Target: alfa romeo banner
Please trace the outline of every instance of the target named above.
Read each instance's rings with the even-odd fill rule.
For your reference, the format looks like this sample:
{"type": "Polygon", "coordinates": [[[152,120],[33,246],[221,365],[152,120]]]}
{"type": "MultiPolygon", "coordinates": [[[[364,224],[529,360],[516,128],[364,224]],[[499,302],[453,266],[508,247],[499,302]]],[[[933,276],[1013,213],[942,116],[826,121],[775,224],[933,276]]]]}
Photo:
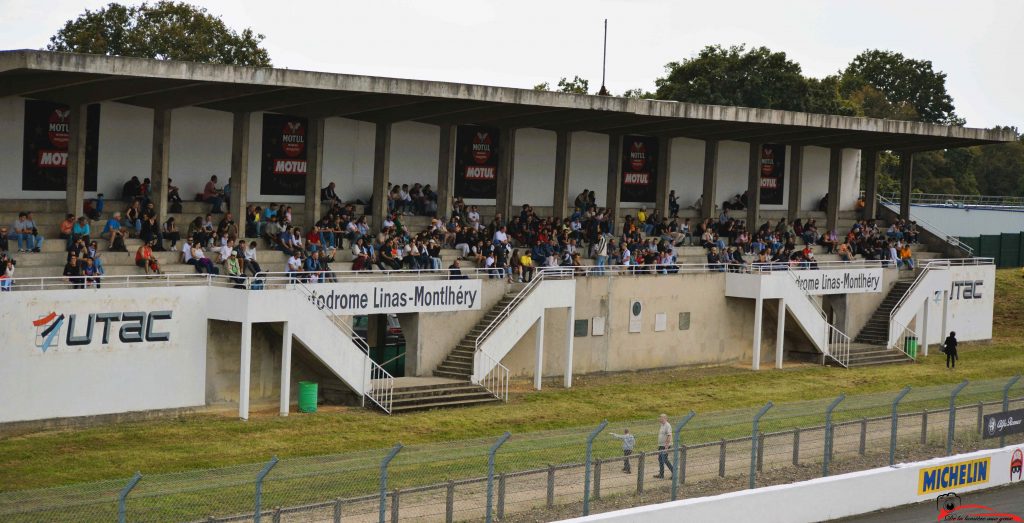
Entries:
{"type": "Polygon", "coordinates": [[[653,137],[628,135],[623,137],[621,193],[620,202],[656,202],[656,188],[658,140],[653,137]]]}
{"type": "Polygon", "coordinates": [[[760,204],[783,204],[785,161],[786,150],[785,145],[775,144],[763,144],[760,159],[761,164],[760,181],[760,204]]]}
{"type": "Polygon", "coordinates": [[[497,191],[499,131],[496,129],[472,125],[459,125],[457,132],[456,143],[454,193],[455,197],[490,199],[496,198],[497,191]]]}
{"type": "Polygon", "coordinates": [[[265,195],[304,195],[307,166],[307,153],[306,140],[308,119],[300,117],[265,113],[263,117],[262,136],[261,193],[265,195]]]}
{"type": "MultiPolygon", "coordinates": [[[[67,186],[67,165],[71,126],[70,107],[52,102],[33,100],[25,100],[23,150],[22,190],[49,191],[65,191],[67,186]]],[[[98,146],[100,107],[99,103],[88,106],[87,115],[85,174],[84,187],[86,191],[95,191],[97,183],[98,146]]]]}

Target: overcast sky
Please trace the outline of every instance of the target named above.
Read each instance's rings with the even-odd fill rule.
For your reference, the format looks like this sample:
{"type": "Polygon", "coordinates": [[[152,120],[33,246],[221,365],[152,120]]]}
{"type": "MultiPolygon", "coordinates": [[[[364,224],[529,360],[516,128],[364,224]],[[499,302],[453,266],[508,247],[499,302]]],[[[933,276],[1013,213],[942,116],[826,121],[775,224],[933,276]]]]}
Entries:
{"type": "MultiPolygon", "coordinates": [[[[931,60],[935,69],[947,73],[947,87],[960,114],[972,128],[1012,124],[1024,129],[1024,104],[1020,95],[1024,79],[1021,38],[1024,27],[1024,1],[875,0],[839,1],[733,1],[691,2],[662,0],[512,1],[314,1],[212,0],[199,2],[236,29],[248,26],[267,36],[264,43],[277,67],[530,88],[544,80],[556,84],[561,76],[579,75],[590,80],[592,91],[600,86],[602,21],[609,19],[607,87],[615,94],[636,87],[652,90],[666,63],[694,56],[704,45],[748,43],[782,51],[802,65],[804,74],[819,77],[839,71],[860,51],[871,48],[896,50],[910,57],[931,60]]],[[[89,0],[0,0],[0,49],[42,48],[67,19],[108,2],[89,0]]]]}

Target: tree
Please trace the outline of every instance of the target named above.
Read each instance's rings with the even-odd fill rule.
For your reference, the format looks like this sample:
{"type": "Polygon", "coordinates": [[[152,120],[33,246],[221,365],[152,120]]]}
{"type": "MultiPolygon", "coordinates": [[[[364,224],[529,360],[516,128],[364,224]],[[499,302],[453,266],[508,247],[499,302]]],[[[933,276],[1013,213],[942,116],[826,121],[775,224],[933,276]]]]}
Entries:
{"type": "Polygon", "coordinates": [[[573,80],[569,81],[566,77],[563,77],[559,80],[558,85],[559,91],[564,93],[579,94],[588,94],[589,90],[589,81],[578,76],[574,76],[573,80]]]}
{"type": "Polygon", "coordinates": [[[230,28],[218,17],[208,13],[206,9],[181,2],[161,1],[154,4],[143,3],[137,6],[129,6],[113,3],[94,11],[87,10],[77,18],[69,21],[51,38],[47,50],[56,51],[238,65],[245,65],[266,67],[271,65],[269,53],[259,45],[265,37],[248,28],[239,33],[230,28]]]}
{"type": "Polygon", "coordinates": [[[726,48],[717,45],[705,47],[697,57],[667,64],[665,77],[656,79],[656,97],[660,99],[709,104],[803,111],[807,108],[808,85],[801,73],[800,65],[788,59],[784,52],[774,52],[765,47],[756,47],[747,51],[745,45],[733,46],[726,48]]]}
{"type": "Polygon", "coordinates": [[[533,90],[540,91],[551,91],[549,82],[543,82],[539,84],[536,84],[533,88],[533,90]]]}
{"type": "MultiPolygon", "coordinates": [[[[987,195],[1005,195],[1024,196],[1024,136],[1018,135],[1018,140],[1014,142],[974,147],[975,156],[973,169],[980,192],[987,195]]],[[[1011,130],[1016,132],[1016,128],[1008,127],[997,127],[996,130],[1011,130]]]]}
{"type": "Polygon", "coordinates": [[[633,88],[625,91],[621,96],[625,98],[636,99],[652,99],[656,98],[655,94],[640,88],[633,88]]]}
{"type": "Polygon", "coordinates": [[[964,121],[956,116],[952,98],[947,92],[945,85],[946,73],[933,71],[932,61],[911,59],[897,52],[878,50],[866,50],[855,57],[841,75],[841,95],[845,98],[852,98],[866,86],[870,86],[882,94],[887,102],[897,109],[897,113],[909,114],[905,109],[901,108],[904,104],[913,109],[919,121],[953,125],[963,125],[964,121]]]}

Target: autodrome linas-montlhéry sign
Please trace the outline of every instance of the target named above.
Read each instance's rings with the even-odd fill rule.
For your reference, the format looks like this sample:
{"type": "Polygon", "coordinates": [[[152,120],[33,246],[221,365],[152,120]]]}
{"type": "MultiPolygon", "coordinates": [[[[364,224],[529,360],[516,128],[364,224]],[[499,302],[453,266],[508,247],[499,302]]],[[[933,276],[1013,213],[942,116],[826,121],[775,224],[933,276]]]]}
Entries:
{"type": "Polygon", "coordinates": [[[796,280],[801,289],[812,295],[863,293],[881,292],[883,270],[879,268],[869,268],[865,269],[811,270],[796,272],[796,280]]]}
{"type": "Polygon", "coordinates": [[[309,299],[320,309],[330,309],[339,314],[354,315],[393,313],[442,312],[477,310],[481,308],[481,291],[482,285],[480,280],[431,280],[415,282],[411,281],[377,282],[349,282],[311,285],[313,292],[309,299]]]}

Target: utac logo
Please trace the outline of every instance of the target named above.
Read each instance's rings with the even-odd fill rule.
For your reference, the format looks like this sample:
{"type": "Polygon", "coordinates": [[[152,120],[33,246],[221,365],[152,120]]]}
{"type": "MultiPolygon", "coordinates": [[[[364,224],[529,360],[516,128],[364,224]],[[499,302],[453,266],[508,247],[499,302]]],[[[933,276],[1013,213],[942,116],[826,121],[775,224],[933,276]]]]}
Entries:
{"type": "Polygon", "coordinates": [[[127,344],[150,342],[165,342],[170,340],[170,333],[159,329],[155,322],[172,319],[172,311],[168,310],[146,312],[139,311],[100,313],[89,313],[86,317],[85,326],[82,327],[77,314],[59,314],[53,311],[32,321],[35,332],[35,346],[44,353],[51,349],[60,348],[63,344],[69,347],[83,347],[93,343],[97,323],[101,324],[102,332],[100,344],[105,345],[109,343],[112,327],[117,328],[118,341],[127,344]],[[118,328],[115,323],[121,324],[118,328]]]}

